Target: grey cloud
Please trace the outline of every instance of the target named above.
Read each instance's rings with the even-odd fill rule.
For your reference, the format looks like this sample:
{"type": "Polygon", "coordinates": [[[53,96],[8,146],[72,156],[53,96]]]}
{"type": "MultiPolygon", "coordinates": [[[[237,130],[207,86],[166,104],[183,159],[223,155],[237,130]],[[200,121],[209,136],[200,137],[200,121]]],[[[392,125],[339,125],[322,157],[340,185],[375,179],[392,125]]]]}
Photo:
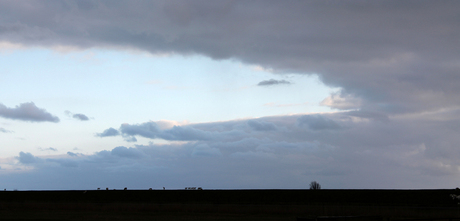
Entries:
{"type": "Polygon", "coordinates": [[[11,133],[11,131],[4,129],[6,128],[1,128],[0,126],[0,132],[5,133],[11,133]]]}
{"type": "Polygon", "coordinates": [[[120,146],[113,149],[112,148],[111,154],[114,155],[121,157],[134,158],[140,158],[144,156],[144,154],[139,150],[135,148],[129,148],[122,146],[120,146]]]}
{"type": "Polygon", "coordinates": [[[292,84],[288,81],[284,80],[279,80],[271,79],[269,80],[265,80],[258,83],[258,86],[269,86],[273,85],[286,84],[292,84]]]}
{"type": "Polygon", "coordinates": [[[276,125],[270,122],[259,121],[255,120],[248,120],[247,123],[251,128],[257,131],[273,131],[277,130],[277,129],[276,125]]]}
{"type": "Polygon", "coordinates": [[[303,126],[305,125],[312,130],[335,130],[342,129],[343,127],[333,120],[327,118],[320,115],[305,115],[299,118],[298,117],[298,122],[299,126],[303,126]]]}
{"type": "Polygon", "coordinates": [[[326,106],[337,109],[342,110],[357,109],[361,107],[362,105],[362,101],[358,98],[357,98],[350,94],[344,94],[342,90],[341,92],[337,93],[333,93],[328,97],[321,102],[320,105],[326,106]]]}
{"type": "Polygon", "coordinates": [[[78,162],[74,160],[70,159],[47,159],[46,161],[48,162],[57,163],[61,166],[64,167],[78,167],[78,162]]]}
{"type": "Polygon", "coordinates": [[[39,150],[44,151],[54,151],[54,152],[58,150],[55,148],[50,147],[48,148],[38,148],[39,150]]]}
{"type": "Polygon", "coordinates": [[[20,156],[15,158],[18,159],[20,163],[25,164],[31,164],[36,163],[40,161],[41,160],[30,153],[26,153],[21,151],[19,154],[19,155],[20,156]]]}
{"type": "MultiPolygon", "coordinates": [[[[319,1],[222,1],[210,3],[206,1],[138,1],[134,4],[122,1],[89,1],[85,4],[75,0],[56,3],[50,1],[0,2],[0,40],[29,45],[38,45],[48,47],[64,45],[82,48],[103,47],[133,48],[156,53],[171,52],[181,54],[200,54],[216,59],[234,59],[272,69],[274,73],[291,73],[318,74],[323,82],[334,87],[340,87],[349,98],[361,100],[360,108],[371,108],[390,113],[419,112],[454,106],[460,102],[459,93],[458,61],[460,56],[452,45],[457,45],[459,32],[456,8],[460,6],[458,1],[433,2],[412,0],[403,2],[379,0],[370,2],[352,1],[334,3],[319,1]]],[[[343,108],[351,103],[329,103],[332,107],[343,108]]]]}
{"type": "Polygon", "coordinates": [[[67,155],[74,157],[78,156],[78,154],[71,152],[67,152],[67,155]]]}
{"type": "Polygon", "coordinates": [[[368,119],[371,119],[383,122],[387,122],[389,121],[389,117],[386,114],[378,112],[364,111],[350,111],[343,114],[350,116],[351,116],[368,119]]]}
{"type": "Polygon", "coordinates": [[[157,124],[153,122],[146,122],[146,123],[134,125],[126,124],[121,124],[120,129],[121,133],[128,135],[138,135],[149,138],[156,138],[160,132],[160,129],[159,129],[157,124]]]}
{"type": "Polygon", "coordinates": [[[199,156],[211,157],[220,156],[222,155],[221,151],[217,148],[211,147],[207,144],[199,144],[195,146],[192,153],[192,156],[196,157],[199,156]]]}
{"type": "Polygon", "coordinates": [[[121,133],[117,130],[113,128],[109,128],[105,130],[101,133],[97,133],[96,136],[101,137],[117,136],[121,133]]]}
{"type": "Polygon", "coordinates": [[[218,140],[220,139],[225,140],[232,139],[236,138],[240,136],[244,136],[244,134],[238,131],[233,130],[220,132],[216,131],[212,131],[200,129],[196,128],[192,126],[173,126],[171,129],[161,130],[155,122],[146,122],[146,123],[130,125],[131,124],[122,124],[120,128],[121,133],[129,139],[133,139],[132,136],[140,136],[153,139],[158,138],[175,141],[187,141],[210,140],[218,140]]]}
{"type": "Polygon", "coordinates": [[[2,104],[0,104],[0,117],[17,120],[36,122],[43,122],[45,121],[52,122],[56,123],[60,121],[58,117],[54,116],[49,113],[44,109],[41,109],[36,106],[33,102],[28,102],[30,103],[23,103],[18,106],[14,108],[9,108],[2,104]]]}
{"type": "Polygon", "coordinates": [[[89,119],[86,115],[82,114],[74,114],[72,117],[81,121],[88,121],[89,119]]]}
{"type": "MultiPolygon", "coordinates": [[[[244,177],[258,177],[253,186],[265,185],[270,176],[292,181],[294,187],[271,180],[270,185],[278,185],[288,188],[299,188],[307,182],[310,176],[320,177],[334,188],[352,187],[357,188],[414,188],[439,187],[439,182],[431,182],[434,176],[451,185],[459,181],[453,174],[460,174],[456,159],[460,156],[460,152],[453,146],[460,141],[457,134],[460,130],[458,117],[453,116],[446,122],[424,116],[408,118],[388,117],[377,112],[351,111],[326,114],[265,117],[256,119],[186,125],[188,129],[192,129],[201,136],[207,131],[217,139],[193,139],[193,142],[180,142],[175,144],[157,145],[135,145],[135,149],[140,150],[146,157],[135,158],[141,155],[133,149],[126,147],[118,147],[108,151],[102,151],[85,158],[93,165],[101,165],[112,170],[126,167],[131,168],[135,161],[143,165],[152,165],[167,168],[170,173],[167,177],[171,177],[186,173],[194,174],[186,178],[191,180],[203,173],[203,178],[210,182],[216,176],[231,183],[231,187],[239,186],[247,188],[252,187],[244,177]],[[284,130],[256,130],[250,126],[251,122],[257,122],[263,125],[273,125],[284,130]],[[230,138],[225,134],[229,132],[239,134],[230,138]],[[262,174],[269,168],[271,172],[266,176],[262,174]],[[132,150],[135,156],[128,157],[132,150]],[[420,179],[419,174],[425,176],[420,179]],[[227,174],[224,178],[221,174],[227,174]]],[[[177,140],[185,140],[198,135],[191,133],[173,133],[173,128],[160,130],[153,121],[142,124],[132,125],[124,124],[134,136],[147,135],[157,138],[167,135],[177,140]]]]}
{"type": "MultiPolygon", "coordinates": [[[[48,182],[43,182],[56,188],[67,188],[77,181],[81,188],[93,188],[98,182],[107,182],[124,187],[129,180],[136,179],[132,182],[133,188],[155,185],[181,188],[188,183],[196,183],[209,188],[305,188],[313,175],[324,187],[333,188],[447,188],[460,182],[458,174],[460,151],[455,145],[460,142],[458,135],[460,119],[449,119],[447,123],[422,116],[407,118],[393,118],[383,123],[373,114],[338,112],[324,115],[299,115],[268,117],[251,119],[258,122],[267,122],[284,129],[276,132],[262,130],[255,133],[249,129],[248,120],[240,120],[189,125],[197,130],[218,131],[222,132],[236,130],[247,135],[231,139],[201,140],[190,142],[175,142],[168,144],[135,145],[131,147],[122,146],[88,155],[69,153],[63,156],[54,156],[50,159],[43,160],[28,153],[20,153],[20,162],[35,167],[35,171],[16,174],[24,181],[51,180],[57,176],[70,178],[59,185],[48,182]],[[340,121],[340,127],[347,129],[336,130],[337,126],[333,122],[340,121]],[[304,126],[317,128],[305,130],[304,126]],[[153,180],[144,177],[158,177],[153,180]],[[120,180],[113,180],[114,175],[120,180]]],[[[11,177],[2,174],[2,181],[10,182],[11,177]]],[[[19,182],[32,184],[41,182],[19,182]]]]}
{"type": "Polygon", "coordinates": [[[66,109],[65,114],[68,115],[70,117],[74,118],[81,121],[88,121],[89,119],[90,118],[85,115],[80,113],[75,114],[67,110],[66,109]]]}
{"type": "Polygon", "coordinates": [[[161,138],[168,140],[204,140],[219,139],[220,135],[220,133],[205,131],[196,129],[192,127],[186,126],[174,126],[174,127],[168,130],[166,130],[162,133],[160,135],[161,138]]]}
{"type": "Polygon", "coordinates": [[[123,136],[124,140],[128,142],[137,142],[137,140],[135,136],[123,136]]]}

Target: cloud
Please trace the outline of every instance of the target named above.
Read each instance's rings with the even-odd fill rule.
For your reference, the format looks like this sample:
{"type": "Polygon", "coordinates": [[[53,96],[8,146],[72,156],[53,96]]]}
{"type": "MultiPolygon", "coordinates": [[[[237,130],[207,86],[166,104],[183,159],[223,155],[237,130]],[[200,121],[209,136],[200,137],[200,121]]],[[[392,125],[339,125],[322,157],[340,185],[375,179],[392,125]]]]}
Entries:
{"type": "Polygon", "coordinates": [[[171,128],[162,130],[156,122],[146,122],[139,124],[122,124],[119,131],[120,131],[122,135],[128,137],[128,140],[132,140],[137,141],[132,136],[141,136],[147,138],[154,139],[158,138],[166,140],[175,141],[188,141],[211,140],[223,140],[234,139],[240,136],[245,136],[241,132],[233,130],[227,131],[221,131],[205,130],[201,129],[191,126],[186,125],[184,126],[174,126],[171,128]]]}
{"type": "Polygon", "coordinates": [[[21,151],[19,154],[19,155],[20,156],[15,158],[18,159],[21,164],[31,164],[36,163],[40,161],[40,158],[38,158],[34,156],[30,153],[26,153],[21,151]]]}
{"type": "Polygon", "coordinates": [[[343,127],[333,120],[327,118],[320,115],[305,115],[297,119],[299,126],[307,126],[309,129],[317,131],[318,130],[335,130],[342,129],[343,127]]]}
{"type": "Polygon", "coordinates": [[[48,148],[38,148],[39,150],[44,151],[54,151],[54,152],[58,150],[55,148],[50,147],[48,148]]]}
{"type": "Polygon", "coordinates": [[[1,128],[0,126],[0,132],[5,133],[10,133],[13,132],[5,129],[6,128],[1,128]]]}
{"type": "Polygon", "coordinates": [[[354,97],[353,96],[349,94],[345,95],[341,93],[333,93],[328,97],[323,100],[320,104],[321,105],[341,110],[353,109],[357,109],[361,107],[362,103],[361,99],[354,97]]]}
{"type": "Polygon", "coordinates": [[[67,155],[74,157],[78,156],[78,154],[71,152],[67,152],[67,155]]]}
{"type": "Polygon", "coordinates": [[[105,130],[101,133],[97,133],[96,136],[101,137],[117,136],[121,133],[117,130],[113,128],[109,128],[105,130]]]}
{"type": "Polygon", "coordinates": [[[117,156],[121,157],[134,158],[140,158],[144,156],[144,154],[139,150],[135,148],[129,148],[122,146],[120,146],[113,149],[112,148],[111,154],[117,156]]]}
{"type": "Polygon", "coordinates": [[[137,124],[138,125],[122,124],[120,127],[120,132],[124,134],[133,136],[134,135],[139,135],[143,137],[152,138],[152,139],[157,138],[159,133],[160,133],[160,130],[155,122],[145,122],[147,123],[137,124]]]}
{"type": "Polygon", "coordinates": [[[74,167],[78,167],[78,162],[74,160],[70,159],[48,159],[45,161],[49,162],[56,163],[63,167],[68,167],[72,168],[74,167]]]}
{"type": "Polygon", "coordinates": [[[247,123],[250,127],[256,131],[272,131],[277,130],[277,128],[275,124],[268,122],[253,120],[248,120],[247,123]]]}
{"type": "Polygon", "coordinates": [[[49,113],[44,109],[41,109],[36,106],[33,102],[28,102],[30,103],[23,103],[18,106],[14,108],[9,108],[2,104],[0,104],[0,117],[17,120],[27,121],[34,122],[46,122],[44,121],[52,122],[56,123],[60,121],[58,117],[54,116],[49,113]]]}
{"type": "Polygon", "coordinates": [[[81,121],[88,121],[89,119],[86,115],[82,114],[74,114],[72,117],[81,121]]]}
{"type": "MultiPolygon", "coordinates": [[[[459,182],[460,166],[458,160],[460,152],[455,146],[460,140],[458,136],[460,119],[450,119],[448,125],[443,121],[427,118],[391,118],[383,122],[379,114],[349,111],[324,114],[277,116],[252,119],[186,125],[195,130],[213,132],[220,139],[212,139],[142,145],[120,146],[86,155],[69,152],[63,155],[50,155],[37,157],[29,153],[22,152],[15,159],[19,160],[20,164],[13,162],[6,164],[3,158],[2,168],[14,168],[22,166],[34,168],[33,172],[12,173],[18,180],[22,180],[17,188],[39,188],[46,184],[47,188],[93,188],[107,182],[112,186],[139,188],[149,188],[153,185],[180,188],[190,183],[209,188],[308,188],[308,183],[313,177],[326,188],[446,188],[454,186],[459,182]],[[273,125],[278,130],[255,130],[248,122],[257,122],[263,125],[273,125]],[[241,135],[225,139],[219,137],[230,131],[234,131],[241,135]],[[65,181],[58,183],[50,183],[56,176],[65,181]]],[[[6,184],[13,178],[9,176],[1,176],[6,184]]],[[[169,129],[164,129],[154,132],[160,134],[169,129]]],[[[138,126],[145,129],[149,127],[140,123],[138,126]]],[[[150,127],[153,122],[147,122],[150,127]]]]}
{"type": "Polygon", "coordinates": [[[280,80],[270,79],[271,80],[266,80],[262,81],[257,84],[259,86],[269,86],[283,84],[292,84],[288,81],[284,80],[280,80]]]}
{"type": "Polygon", "coordinates": [[[384,122],[388,122],[390,120],[388,116],[386,114],[378,112],[366,111],[348,111],[350,112],[345,112],[344,115],[346,115],[360,118],[365,119],[371,119],[380,121],[384,122]]]}
{"type": "Polygon", "coordinates": [[[221,156],[222,154],[220,150],[216,148],[210,147],[209,145],[205,144],[199,144],[194,147],[192,154],[192,156],[197,157],[202,157],[202,156],[206,157],[210,157],[221,156]]]}
{"type": "Polygon", "coordinates": [[[74,114],[71,112],[67,110],[66,112],[65,110],[66,115],[67,115],[78,120],[83,121],[87,121],[90,119],[85,115],[80,113],[74,114]]]}
{"type": "MultiPolygon", "coordinates": [[[[226,1],[210,4],[204,1],[192,2],[177,0],[164,3],[144,1],[132,5],[122,1],[114,3],[99,2],[83,7],[80,1],[61,2],[48,8],[48,1],[29,1],[25,4],[14,2],[0,2],[1,26],[0,41],[10,45],[75,48],[82,49],[97,47],[123,48],[147,51],[153,54],[199,54],[216,59],[232,59],[271,70],[276,74],[290,73],[317,74],[324,84],[342,88],[344,96],[361,101],[359,107],[369,107],[390,113],[402,113],[437,110],[441,107],[452,107],[460,102],[458,85],[460,80],[457,76],[459,55],[452,46],[457,44],[458,24],[457,13],[454,9],[460,6],[460,2],[452,1],[437,3],[422,1],[397,2],[393,1],[349,2],[333,4],[326,2],[292,1],[280,3],[276,1],[226,1]],[[77,27],[71,30],[67,27],[77,27]]],[[[335,95],[322,104],[341,109],[357,108],[355,102],[343,102],[335,95]]],[[[283,83],[277,80],[269,80],[262,84],[283,83]]]]}

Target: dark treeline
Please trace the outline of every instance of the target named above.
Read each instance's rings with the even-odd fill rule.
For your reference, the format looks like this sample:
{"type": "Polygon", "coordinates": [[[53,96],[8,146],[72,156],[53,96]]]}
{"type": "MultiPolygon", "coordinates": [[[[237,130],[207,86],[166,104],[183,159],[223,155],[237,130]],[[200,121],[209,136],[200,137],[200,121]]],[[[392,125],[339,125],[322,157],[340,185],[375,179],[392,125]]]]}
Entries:
{"type": "Polygon", "coordinates": [[[409,206],[456,206],[457,202],[451,198],[450,194],[456,194],[460,195],[460,191],[452,190],[94,190],[80,191],[0,191],[0,201],[7,202],[23,202],[27,201],[56,202],[125,202],[164,203],[200,203],[223,204],[291,204],[295,205],[300,204],[355,204],[374,205],[409,206]]]}

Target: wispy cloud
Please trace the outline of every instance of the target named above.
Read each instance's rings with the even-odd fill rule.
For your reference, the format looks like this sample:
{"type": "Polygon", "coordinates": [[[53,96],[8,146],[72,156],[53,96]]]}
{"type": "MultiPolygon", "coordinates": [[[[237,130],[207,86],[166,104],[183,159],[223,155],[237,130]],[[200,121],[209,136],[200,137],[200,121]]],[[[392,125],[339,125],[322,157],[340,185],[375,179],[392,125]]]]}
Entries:
{"type": "Polygon", "coordinates": [[[6,128],[1,128],[0,126],[0,132],[3,133],[11,133],[13,132],[5,129],[6,128]]]}
{"type": "Polygon", "coordinates": [[[269,79],[271,80],[266,80],[262,81],[257,84],[259,86],[265,86],[282,85],[288,85],[292,83],[290,82],[285,80],[281,80],[269,79]]]}
{"type": "Polygon", "coordinates": [[[42,147],[38,148],[39,150],[44,151],[52,151],[54,152],[59,151],[55,148],[51,147],[45,148],[40,148],[42,147]]]}

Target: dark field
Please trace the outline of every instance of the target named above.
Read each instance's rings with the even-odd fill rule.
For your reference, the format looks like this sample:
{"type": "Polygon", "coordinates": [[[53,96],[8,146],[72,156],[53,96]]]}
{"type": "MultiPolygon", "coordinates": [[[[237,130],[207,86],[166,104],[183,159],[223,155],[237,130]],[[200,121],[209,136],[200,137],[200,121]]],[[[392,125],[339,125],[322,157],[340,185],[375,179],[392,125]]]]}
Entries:
{"type": "Polygon", "coordinates": [[[94,190],[90,191],[0,191],[0,220],[289,220],[293,221],[299,218],[320,218],[317,220],[405,220],[409,219],[460,220],[460,208],[450,195],[455,194],[460,195],[460,191],[454,190],[107,190],[94,190]]]}

